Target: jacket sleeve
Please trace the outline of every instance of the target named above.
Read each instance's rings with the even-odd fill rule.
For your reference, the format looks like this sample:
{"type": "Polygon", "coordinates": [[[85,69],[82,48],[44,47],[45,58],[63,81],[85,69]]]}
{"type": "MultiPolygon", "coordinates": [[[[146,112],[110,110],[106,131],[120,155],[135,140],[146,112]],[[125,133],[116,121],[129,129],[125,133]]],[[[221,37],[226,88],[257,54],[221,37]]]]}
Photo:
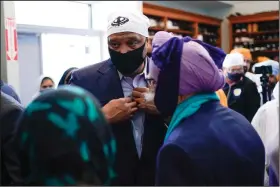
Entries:
{"type": "MultiPolygon", "coordinates": [[[[22,113],[23,109],[17,107],[9,111],[4,115],[3,116],[1,120],[1,152],[3,163],[2,167],[5,167],[8,175],[10,178],[13,185],[18,185],[22,182],[20,165],[16,143],[14,140],[16,131],[17,125],[18,120],[22,113]]],[[[2,179],[1,184],[7,182],[2,179]]],[[[7,184],[5,185],[9,185],[11,184],[7,184]]]]}
{"type": "Polygon", "coordinates": [[[190,164],[189,166],[188,161],[187,154],[181,148],[175,145],[167,145],[160,150],[158,154],[157,160],[156,181],[156,186],[185,186],[189,184],[191,182],[188,180],[191,176],[190,169],[190,164]]]}
{"type": "Polygon", "coordinates": [[[247,121],[252,121],[252,120],[254,116],[258,110],[260,106],[260,96],[257,89],[256,84],[252,83],[253,84],[248,84],[245,89],[246,89],[245,101],[248,101],[246,105],[245,117],[249,120],[247,121]]]}

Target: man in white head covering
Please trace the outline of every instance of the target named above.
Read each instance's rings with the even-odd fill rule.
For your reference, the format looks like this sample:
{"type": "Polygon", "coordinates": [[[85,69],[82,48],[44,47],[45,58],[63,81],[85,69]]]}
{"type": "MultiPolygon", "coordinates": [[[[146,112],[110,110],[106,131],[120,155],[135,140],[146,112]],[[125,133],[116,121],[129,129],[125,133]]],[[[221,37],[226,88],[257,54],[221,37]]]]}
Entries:
{"type": "Polygon", "coordinates": [[[223,63],[223,70],[226,77],[226,84],[223,90],[227,96],[228,102],[228,107],[238,112],[248,119],[250,122],[257,111],[260,106],[260,96],[257,89],[256,84],[244,75],[244,58],[242,54],[238,53],[231,53],[226,56],[223,63]]]}
{"type": "Polygon", "coordinates": [[[117,142],[117,157],[114,169],[117,175],[115,180],[112,185],[124,186],[125,185],[154,185],[156,160],[157,152],[163,141],[166,130],[163,119],[162,119],[153,102],[153,89],[148,86],[152,83],[149,76],[149,59],[147,56],[149,19],[140,12],[115,12],[109,16],[108,21],[107,33],[108,39],[108,47],[110,58],[106,61],[77,70],[72,74],[71,83],[87,90],[97,97],[103,107],[103,111],[107,119],[111,126],[117,142]]]}

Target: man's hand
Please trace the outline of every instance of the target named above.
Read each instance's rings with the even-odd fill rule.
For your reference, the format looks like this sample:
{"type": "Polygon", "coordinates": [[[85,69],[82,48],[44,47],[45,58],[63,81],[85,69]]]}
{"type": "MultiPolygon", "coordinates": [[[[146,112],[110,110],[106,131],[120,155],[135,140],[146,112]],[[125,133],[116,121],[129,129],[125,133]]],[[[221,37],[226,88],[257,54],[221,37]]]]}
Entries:
{"type": "Polygon", "coordinates": [[[134,88],[133,92],[132,93],[133,98],[137,103],[138,104],[137,107],[142,110],[143,110],[148,113],[153,114],[159,114],[159,113],[154,103],[154,93],[150,92],[149,93],[149,88],[134,88]]]}
{"type": "Polygon", "coordinates": [[[112,100],[102,108],[102,110],[107,120],[110,124],[115,123],[126,120],[133,116],[133,115],[137,110],[137,104],[136,102],[132,102],[132,99],[130,98],[119,98],[121,99],[116,99],[112,100]]]}

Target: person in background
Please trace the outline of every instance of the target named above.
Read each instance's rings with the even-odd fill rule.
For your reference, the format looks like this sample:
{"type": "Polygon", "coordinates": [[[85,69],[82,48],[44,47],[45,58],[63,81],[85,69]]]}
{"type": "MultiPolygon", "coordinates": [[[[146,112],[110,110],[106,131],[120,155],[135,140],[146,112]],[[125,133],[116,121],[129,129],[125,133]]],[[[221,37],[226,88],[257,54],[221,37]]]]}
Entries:
{"type": "MultiPolygon", "coordinates": [[[[274,137],[276,137],[279,132],[279,81],[273,91],[273,94],[275,99],[267,102],[259,108],[259,109],[255,115],[251,123],[255,129],[258,133],[262,140],[264,145],[265,145],[266,155],[266,167],[268,167],[270,162],[269,159],[269,154],[268,150],[272,143],[271,143],[274,137]]],[[[266,173],[266,177],[265,180],[267,184],[268,182],[268,176],[266,173]]]]}
{"type": "Polygon", "coordinates": [[[153,36],[149,36],[148,41],[147,52],[147,56],[150,57],[151,57],[152,53],[152,44],[153,36]]]}
{"type": "Polygon", "coordinates": [[[269,79],[268,82],[268,86],[270,90],[273,90],[277,82],[277,76],[279,73],[279,62],[272,60],[267,60],[265,61],[264,61],[257,63],[252,67],[252,72],[253,70],[254,74],[257,67],[266,66],[271,66],[272,68],[272,73],[268,75],[269,79]]]}
{"type": "Polygon", "coordinates": [[[58,86],[66,85],[70,84],[70,81],[71,75],[73,71],[79,69],[75,67],[70,67],[72,68],[67,69],[63,74],[58,84],[58,86]]]}
{"type": "Polygon", "coordinates": [[[42,93],[51,89],[54,89],[55,85],[55,84],[52,78],[51,77],[42,75],[39,79],[39,90],[33,97],[33,99],[37,97],[42,93]]]}
{"type": "Polygon", "coordinates": [[[82,68],[73,72],[72,75],[71,84],[84,88],[97,97],[101,103],[103,111],[107,120],[111,124],[113,132],[116,138],[118,150],[114,167],[118,175],[112,184],[120,186],[133,185],[154,185],[156,156],[159,148],[162,144],[166,131],[166,127],[164,124],[164,120],[158,112],[153,102],[153,81],[147,76],[149,73],[149,59],[147,55],[149,19],[140,12],[114,12],[109,17],[107,30],[110,59],[103,62],[82,68]]]}
{"type": "Polygon", "coordinates": [[[17,101],[20,103],[21,103],[21,101],[19,97],[12,86],[7,84],[8,83],[3,82],[5,81],[0,80],[1,91],[6,94],[12,97],[17,101]]]}
{"type": "Polygon", "coordinates": [[[216,93],[220,101],[220,104],[225,107],[228,107],[227,96],[226,96],[224,91],[222,90],[224,89],[218,89],[220,90],[216,91],[216,93]]]}
{"type": "Polygon", "coordinates": [[[231,54],[235,53],[239,53],[243,55],[244,63],[244,72],[245,76],[254,82],[257,86],[258,91],[261,97],[262,97],[262,88],[260,79],[261,75],[253,73],[252,68],[253,67],[255,63],[253,61],[251,53],[249,49],[245,48],[235,48],[237,49],[233,49],[230,53],[231,54]]]}
{"type": "Polygon", "coordinates": [[[244,60],[243,56],[239,53],[231,53],[233,54],[228,54],[224,60],[223,65],[224,72],[226,77],[226,84],[223,90],[227,96],[229,109],[230,108],[242,114],[250,123],[260,106],[260,96],[257,89],[256,84],[244,75],[244,70],[243,66],[244,64],[244,60]]]}
{"type": "Polygon", "coordinates": [[[269,58],[264,56],[261,56],[257,57],[257,63],[263,62],[268,60],[272,60],[269,58]]]}
{"type": "Polygon", "coordinates": [[[279,186],[279,131],[277,135],[271,143],[271,146],[269,152],[270,163],[269,170],[269,186],[279,186]]]}
{"type": "Polygon", "coordinates": [[[20,169],[20,164],[17,152],[15,143],[13,140],[15,136],[15,132],[17,127],[17,122],[23,112],[23,107],[15,99],[1,91],[1,108],[0,112],[1,130],[1,176],[0,180],[1,186],[10,186],[10,185],[14,186],[21,185],[22,181],[20,169]]]}
{"type": "Polygon", "coordinates": [[[239,53],[243,55],[244,61],[244,71],[245,73],[249,72],[249,74],[248,75],[252,73],[252,67],[254,64],[250,50],[246,48],[235,48],[237,49],[233,49],[230,53],[231,54],[235,53],[239,53]]]}
{"type": "Polygon", "coordinates": [[[49,186],[59,186],[110,185],[112,180],[116,174],[113,167],[116,151],[116,143],[110,128],[103,115],[98,102],[91,94],[80,88],[72,86],[65,86],[58,89],[43,93],[30,103],[25,110],[20,121],[16,137],[19,147],[19,153],[22,171],[22,175],[24,180],[24,185],[49,186]]]}
{"type": "MultiPolygon", "coordinates": [[[[167,37],[166,42],[162,45],[153,50],[152,57],[155,64],[160,70],[157,83],[155,95],[155,104],[160,113],[167,116],[172,114],[172,119],[165,137],[164,145],[160,148],[157,159],[156,185],[163,186],[229,186],[254,185],[259,186],[263,185],[264,167],[264,148],[260,138],[251,125],[243,116],[228,108],[221,106],[218,98],[215,92],[223,87],[225,82],[223,73],[216,67],[223,62],[225,54],[220,48],[213,47],[198,40],[194,40],[189,37],[181,39],[174,37],[171,38],[167,37]]],[[[156,42],[157,37],[161,37],[165,32],[159,32],[155,35],[153,43],[156,42]]]]}

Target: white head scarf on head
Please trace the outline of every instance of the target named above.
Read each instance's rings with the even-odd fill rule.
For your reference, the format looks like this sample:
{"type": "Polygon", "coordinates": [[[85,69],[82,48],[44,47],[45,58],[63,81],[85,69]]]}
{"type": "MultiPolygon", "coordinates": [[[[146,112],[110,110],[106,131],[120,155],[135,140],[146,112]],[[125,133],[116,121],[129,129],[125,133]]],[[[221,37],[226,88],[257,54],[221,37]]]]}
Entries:
{"type": "Polygon", "coordinates": [[[238,53],[230,53],[232,54],[227,54],[224,60],[223,64],[223,68],[230,68],[234,66],[245,66],[244,58],[242,54],[238,53]]]}
{"type": "Polygon", "coordinates": [[[149,20],[143,13],[139,12],[121,11],[123,12],[115,12],[111,14],[108,18],[107,35],[108,36],[109,36],[116,33],[127,32],[131,32],[139,34],[143,36],[148,37],[149,36],[148,29],[150,25],[149,20]]]}
{"type": "MultiPolygon", "coordinates": [[[[50,76],[42,75],[41,75],[38,80],[38,86],[37,87],[38,91],[33,95],[32,99],[34,99],[40,95],[42,91],[40,91],[41,84],[43,79],[47,77],[51,78],[52,82],[53,80],[50,76]]],[[[55,83],[54,86],[52,89],[55,89],[55,83]]],[[[49,88],[45,90],[51,89],[49,88]]]]}

